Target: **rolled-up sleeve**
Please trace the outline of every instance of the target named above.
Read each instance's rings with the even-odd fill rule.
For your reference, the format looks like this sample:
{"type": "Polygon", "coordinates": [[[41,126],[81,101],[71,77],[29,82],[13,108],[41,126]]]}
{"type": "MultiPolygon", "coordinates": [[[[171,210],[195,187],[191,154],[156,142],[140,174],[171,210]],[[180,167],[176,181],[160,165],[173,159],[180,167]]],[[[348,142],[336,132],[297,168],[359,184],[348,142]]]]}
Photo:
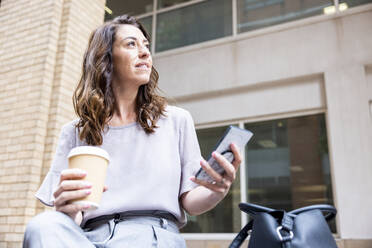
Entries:
{"type": "Polygon", "coordinates": [[[179,196],[183,195],[182,194],[191,190],[199,185],[193,182],[189,178],[195,175],[200,168],[201,153],[192,117],[189,112],[185,110],[185,114],[180,127],[180,147],[181,169],[181,179],[179,196]]]}
{"type": "Polygon", "coordinates": [[[61,171],[68,168],[68,161],[67,156],[69,152],[73,147],[75,138],[75,127],[71,122],[63,126],[60,134],[56,151],[54,156],[52,162],[51,166],[38,191],[36,192],[35,197],[39,199],[42,203],[48,206],[54,206],[54,201],[55,199],[53,195],[59,183],[61,171]]]}

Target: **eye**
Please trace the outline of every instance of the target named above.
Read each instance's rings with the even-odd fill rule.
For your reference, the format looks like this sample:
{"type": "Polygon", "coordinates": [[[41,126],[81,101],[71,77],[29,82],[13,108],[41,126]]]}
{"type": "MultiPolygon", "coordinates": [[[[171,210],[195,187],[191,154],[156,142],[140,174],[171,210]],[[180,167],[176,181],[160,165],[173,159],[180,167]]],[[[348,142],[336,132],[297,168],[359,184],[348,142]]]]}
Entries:
{"type": "Polygon", "coordinates": [[[149,49],[150,49],[150,44],[146,44],[145,46],[149,49]]]}
{"type": "Polygon", "coordinates": [[[131,41],[127,43],[129,47],[130,46],[135,46],[135,42],[133,41],[131,41]]]}

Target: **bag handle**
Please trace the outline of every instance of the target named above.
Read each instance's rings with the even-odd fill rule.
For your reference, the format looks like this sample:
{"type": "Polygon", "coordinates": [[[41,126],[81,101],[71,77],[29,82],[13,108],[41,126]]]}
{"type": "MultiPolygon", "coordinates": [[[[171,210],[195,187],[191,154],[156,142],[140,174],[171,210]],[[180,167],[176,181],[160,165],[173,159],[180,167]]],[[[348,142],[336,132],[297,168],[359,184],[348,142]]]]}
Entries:
{"type": "MultiPolygon", "coordinates": [[[[237,235],[229,246],[229,248],[239,248],[244,241],[248,236],[250,231],[252,230],[253,224],[253,220],[251,220],[243,227],[237,235]]],[[[276,211],[273,209],[258,205],[249,203],[240,203],[239,206],[240,210],[251,215],[255,215],[258,212],[271,212],[276,211]]]]}
{"type": "Polygon", "coordinates": [[[316,204],[318,205],[313,205],[304,207],[290,211],[289,214],[292,214],[297,215],[307,211],[316,210],[316,209],[321,211],[326,214],[325,215],[324,218],[325,216],[326,221],[330,221],[331,220],[336,216],[337,212],[336,208],[334,206],[325,204],[316,204]]]}
{"type": "Polygon", "coordinates": [[[250,203],[241,203],[237,206],[239,206],[240,210],[251,215],[255,215],[256,213],[263,212],[269,213],[277,210],[270,208],[259,205],[254,204],[250,203]]]}
{"type": "MultiPolygon", "coordinates": [[[[316,209],[321,211],[326,214],[325,215],[325,219],[328,221],[332,220],[335,216],[336,216],[337,212],[336,208],[330,205],[324,204],[316,204],[318,205],[313,205],[304,207],[297,209],[288,212],[288,215],[294,217],[299,214],[307,211],[316,210],[316,209]]],[[[259,212],[264,212],[268,213],[273,212],[278,210],[250,203],[240,203],[239,206],[240,210],[251,215],[254,215],[259,212]]]]}
{"type": "Polygon", "coordinates": [[[249,235],[249,231],[252,230],[253,224],[253,220],[252,220],[242,228],[238,234],[234,239],[230,245],[229,244],[229,248],[239,248],[244,241],[248,236],[249,235]]]}

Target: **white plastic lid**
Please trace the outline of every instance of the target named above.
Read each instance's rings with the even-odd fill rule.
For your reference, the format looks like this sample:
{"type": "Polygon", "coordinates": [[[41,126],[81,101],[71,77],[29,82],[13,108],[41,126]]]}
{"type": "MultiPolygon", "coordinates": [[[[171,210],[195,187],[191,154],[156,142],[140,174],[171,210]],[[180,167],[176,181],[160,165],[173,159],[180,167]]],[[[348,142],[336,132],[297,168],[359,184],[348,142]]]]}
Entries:
{"type": "Polygon", "coordinates": [[[110,161],[109,154],[103,149],[98,147],[92,146],[79,146],[74,148],[69,152],[68,157],[69,158],[77,155],[86,154],[101,156],[102,157],[109,161],[110,161]]]}

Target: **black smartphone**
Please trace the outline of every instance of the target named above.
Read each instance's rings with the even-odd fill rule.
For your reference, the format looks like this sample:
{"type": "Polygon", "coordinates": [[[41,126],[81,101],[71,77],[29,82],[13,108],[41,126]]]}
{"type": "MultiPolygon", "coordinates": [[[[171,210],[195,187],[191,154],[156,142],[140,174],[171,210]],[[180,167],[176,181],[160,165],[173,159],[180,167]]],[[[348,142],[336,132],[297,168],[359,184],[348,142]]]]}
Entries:
{"type": "MultiPolygon", "coordinates": [[[[229,126],[219,141],[216,145],[214,151],[216,151],[226,158],[230,162],[234,161],[234,157],[229,144],[234,143],[242,151],[246,145],[253,135],[250,131],[233,126],[229,126]]],[[[222,175],[225,171],[211,155],[207,161],[210,166],[218,173],[222,175]]],[[[197,179],[209,182],[213,182],[215,180],[207,174],[201,167],[198,172],[194,175],[197,179]]]]}

